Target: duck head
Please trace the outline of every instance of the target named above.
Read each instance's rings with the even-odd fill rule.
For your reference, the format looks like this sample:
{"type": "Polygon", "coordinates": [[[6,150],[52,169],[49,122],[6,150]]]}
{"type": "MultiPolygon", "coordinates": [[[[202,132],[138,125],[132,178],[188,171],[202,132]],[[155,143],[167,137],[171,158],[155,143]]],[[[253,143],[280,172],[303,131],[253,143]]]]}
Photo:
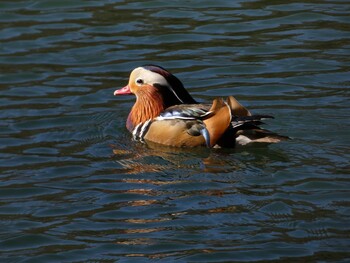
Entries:
{"type": "Polygon", "coordinates": [[[136,101],[128,117],[126,127],[131,131],[140,123],[156,117],[165,109],[173,105],[186,104],[194,104],[196,102],[186,90],[180,80],[162,67],[154,65],[144,65],[133,70],[130,75],[128,85],[115,91],[113,95],[121,95],[134,94],[136,97],[136,101]]]}

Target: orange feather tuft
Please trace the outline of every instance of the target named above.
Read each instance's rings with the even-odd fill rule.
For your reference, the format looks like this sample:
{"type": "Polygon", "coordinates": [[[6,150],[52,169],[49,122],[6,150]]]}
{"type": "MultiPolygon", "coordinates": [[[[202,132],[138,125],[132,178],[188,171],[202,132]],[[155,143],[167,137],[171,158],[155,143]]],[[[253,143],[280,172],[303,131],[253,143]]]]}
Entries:
{"type": "Polygon", "coordinates": [[[158,116],[165,109],[162,96],[153,86],[149,86],[138,90],[136,94],[137,98],[136,101],[129,114],[127,122],[127,130],[132,131],[140,123],[146,122],[147,120],[152,119],[158,116]]]}
{"type": "Polygon", "coordinates": [[[229,106],[222,100],[224,99],[215,99],[210,110],[213,114],[212,116],[204,120],[204,122],[208,131],[210,135],[210,145],[211,147],[215,145],[216,143],[225,132],[229,126],[231,121],[231,110],[229,106]]]}

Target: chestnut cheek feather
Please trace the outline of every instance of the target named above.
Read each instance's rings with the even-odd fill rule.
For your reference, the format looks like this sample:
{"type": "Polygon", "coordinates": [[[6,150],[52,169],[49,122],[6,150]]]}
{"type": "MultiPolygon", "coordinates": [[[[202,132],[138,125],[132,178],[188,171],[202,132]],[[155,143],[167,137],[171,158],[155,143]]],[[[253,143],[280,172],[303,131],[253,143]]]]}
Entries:
{"type": "Polygon", "coordinates": [[[152,86],[144,86],[143,88],[136,91],[135,93],[136,97],[136,101],[129,114],[127,122],[127,127],[129,131],[132,131],[138,124],[143,123],[148,120],[157,117],[164,109],[163,96],[152,86]]]}

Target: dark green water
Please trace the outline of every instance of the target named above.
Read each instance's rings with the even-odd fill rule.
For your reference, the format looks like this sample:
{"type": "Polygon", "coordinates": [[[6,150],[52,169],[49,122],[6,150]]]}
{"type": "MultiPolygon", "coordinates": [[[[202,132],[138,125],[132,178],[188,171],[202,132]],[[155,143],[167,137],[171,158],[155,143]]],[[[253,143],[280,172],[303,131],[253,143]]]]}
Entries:
{"type": "Polygon", "coordinates": [[[349,163],[350,9],[348,1],[205,1],[64,1],[58,0],[8,1],[0,1],[0,255],[0,262],[213,262],[271,261],[278,262],[350,262],[350,167],[349,163]],[[197,100],[210,101],[213,97],[233,95],[254,113],[271,114],[275,116],[267,128],[293,138],[291,141],[275,145],[223,150],[198,149],[173,151],[148,147],[132,141],[124,125],[134,97],[113,97],[113,91],[125,85],[131,69],[146,63],[155,63],[167,68],[177,75],[197,100]]]}

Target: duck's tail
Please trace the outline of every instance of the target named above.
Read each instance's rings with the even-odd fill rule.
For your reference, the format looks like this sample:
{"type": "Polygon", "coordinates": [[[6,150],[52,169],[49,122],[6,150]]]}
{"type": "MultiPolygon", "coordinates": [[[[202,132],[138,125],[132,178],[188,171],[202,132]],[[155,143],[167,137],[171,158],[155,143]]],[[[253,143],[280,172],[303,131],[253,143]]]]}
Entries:
{"type": "Polygon", "coordinates": [[[223,147],[233,147],[237,145],[245,145],[251,143],[275,143],[290,139],[286,136],[283,136],[265,129],[259,128],[260,125],[264,124],[263,120],[268,119],[272,119],[273,117],[269,115],[252,115],[250,111],[240,104],[233,96],[228,97],[226,105],[228,105],[231,111],[231,119],[230,124],[220,138],[216,142],[217,145],[223,147]]]}

